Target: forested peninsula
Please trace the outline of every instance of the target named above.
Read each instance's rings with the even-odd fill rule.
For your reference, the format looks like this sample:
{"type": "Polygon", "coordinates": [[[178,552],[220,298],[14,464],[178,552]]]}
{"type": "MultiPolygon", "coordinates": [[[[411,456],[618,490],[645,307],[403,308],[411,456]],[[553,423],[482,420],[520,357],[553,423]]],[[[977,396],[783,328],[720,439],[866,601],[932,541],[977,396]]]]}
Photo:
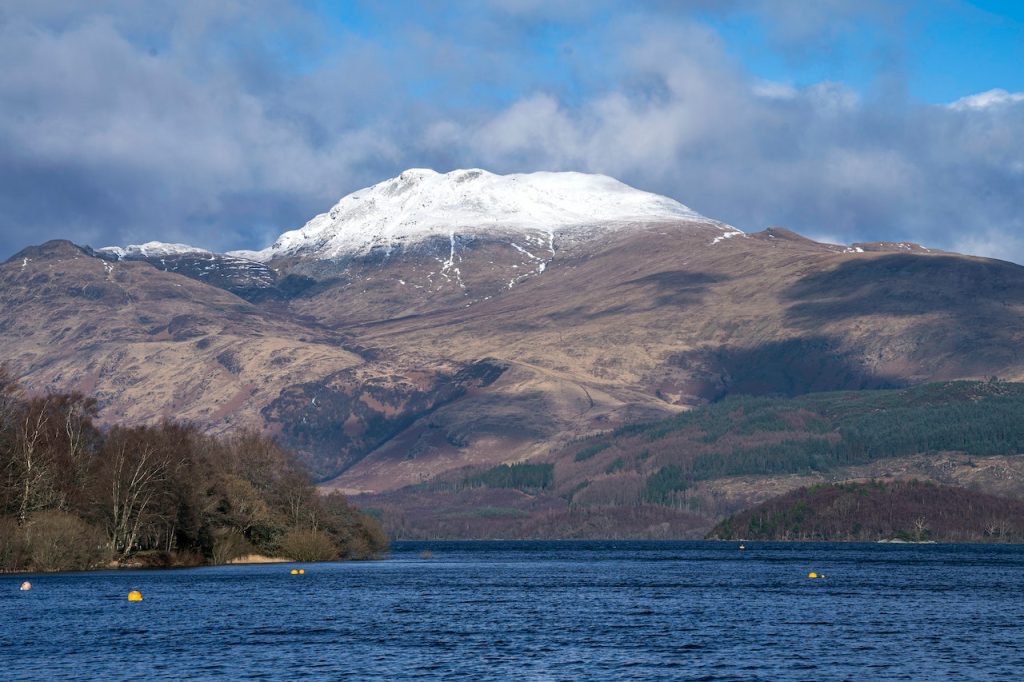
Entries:
{"type": "Polygon", "coordinates": [[[957,487],[912,480],[887,482],[876,481],[818,485],[800,488],[732,516],[718,524],[707,536],[712,539],[854,541],[955,542],[1021,542],[1024,538],[1024,501],[1006,498],[957,487]]]}
{"type": "Polygon", "coordinates": [[[341,494],[318,495],[307,473],[289,452],[258,432],[246,430],[222,438],[203,434],[193,426],[169,421],[153,426],[97,426],[97,400],[75,392],[28,395],[4,369],[0,369],[0,571],[43,571],[82,570],[120,566],[182,566],[225,563],[251,554],[305,561],[372,558],[387,549],[387,538],[376,520],[352,507],[341,494]]]}

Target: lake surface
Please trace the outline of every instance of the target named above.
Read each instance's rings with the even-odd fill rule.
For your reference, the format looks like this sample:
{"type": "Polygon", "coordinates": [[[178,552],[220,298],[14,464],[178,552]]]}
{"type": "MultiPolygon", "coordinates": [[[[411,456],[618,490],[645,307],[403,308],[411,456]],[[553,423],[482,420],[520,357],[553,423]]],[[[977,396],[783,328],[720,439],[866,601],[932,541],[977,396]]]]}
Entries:
{"type": "Polygon", "coordinates": [[[233,678],[272,679],[522,679],[526,680],[637,679],[702,680],[1021,680],[1024,657],[1024,546],[998,546],[745,543],[671,542],[398,542],[387,561],[304,565],[305,575],[290,576],[291,565],[239,566],[160,571],[127,571],[28,576],[35,588],[23,594],[17,588],[25,576],[0,575],[0,679],[182,679],[233,678]],[[144,593],[143,603],[129,603],[125,597],[134,588],[144,593]],[[430,559],[419,558],[424,547],[433,551],[430,559]],[[828,577],[809,581],[809,570],[828,577]]]}

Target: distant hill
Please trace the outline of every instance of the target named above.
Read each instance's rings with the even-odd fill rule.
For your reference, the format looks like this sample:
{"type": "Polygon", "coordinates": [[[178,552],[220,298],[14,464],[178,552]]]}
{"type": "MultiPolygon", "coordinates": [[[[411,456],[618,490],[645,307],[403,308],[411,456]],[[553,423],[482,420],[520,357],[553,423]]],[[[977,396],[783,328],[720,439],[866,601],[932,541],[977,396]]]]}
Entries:
{"type": "Polygon", "coordinates": [[[1024,542],[1024,501],[999,497],[961,488],[914,481],[888,483],[877,482],[818,485],[795,490],[728,518],[714,527],[707,537],[714,539],[868,541],[892,539],[908,541],[975,542],[1024,542]]]}

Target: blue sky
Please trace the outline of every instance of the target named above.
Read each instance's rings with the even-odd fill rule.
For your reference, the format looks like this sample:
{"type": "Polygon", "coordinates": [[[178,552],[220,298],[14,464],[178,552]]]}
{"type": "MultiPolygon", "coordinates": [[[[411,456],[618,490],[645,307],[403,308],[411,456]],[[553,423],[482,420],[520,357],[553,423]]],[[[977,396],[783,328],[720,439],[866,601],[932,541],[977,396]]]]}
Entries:
{"type": "Polygon", "coordinates": [[[824,80],[841,81],[863,92],[871,91],[878,79],[896,72],[904,82],[907,96],[927,103],[940,104],[950,102],[968,94],[999,88],[1018,91],[1024,87],[1024,2],[981,0],[973,2],[934,0],[930,2],[893,3],[881,15],[856,17],[840,24],[832,44],[794,58],[772,41],[771,19],[762,14],[753,13],[711,20],[730,48],[751,72],[762,78],[806,86],[824,80]]]}
{"type": "Polygon", "coordinates": [[[646,2],[519,0],[391,2],[131,0],[11,0],[0,11],[0,257],[50,237],[98,245],[178,240],[213,249],[258,248],[332,205],[340,196],[411,167],[483,167],[493,171],[576,170],[609,174],[635,186],[668,195],[700,211],[750,231],[781,224],[813,237],[842,242],[887,239],[1024,261],[1024,3],[992,0],[938,0],[902,3],[879,0],[650,0],[646,2]]]}
{"type": "MultiPolygon", "coordinates": [[[[569,93],[599,85],[585,78],[600,71],[611,55],[602,53],[595,38],[611,31],[622,15],[641,13],[682,16],[707,24],[721,36],[728,52],[756,77],[805,87],[824,80],[838,80],[862,91],[870,90],[879,76],[888,73],[899,60],[909,96],[935,104],[950,102],[962,96],[991,89],[1024,90],[1024,4],[1016,0],[933,0],[922,2],[868,4],[866,12],[844,11],[842,6],[857,8],[855,3],[826,3],[826,13],[809,18],[806,25],[794,26],[772,16],[770,3],[663,3],[689,9],[664,11],[660,3],[600,3],[577,3],[579,7],[593,6],[593,11],[535,11],[516,51],[523,66],[522,83],[503,83],[494,96],[512,98],[541,83],[569,93]],[[590,74],[574,69],[566,55],[567,46],[590,61],[590,74]]],[[[380,9],[380,3],[344,3],[316,2],[308,5],[330,21],[332,34],[342,39],[350,33],[375,42],[395,44],[410,25],[440,30],[454,28],[451,39],[470,46],[480,39],[468,31],[459,35],[459,21],[469,13],[466,8],[453,5],[439,12],[445,3],[393,2],[387,11],[380,9]]],[[[543,3],[523,3],[525,13],[543,3]]],[[[792,11],[800,13],[814,3],[807,2],[792,11]]]]}

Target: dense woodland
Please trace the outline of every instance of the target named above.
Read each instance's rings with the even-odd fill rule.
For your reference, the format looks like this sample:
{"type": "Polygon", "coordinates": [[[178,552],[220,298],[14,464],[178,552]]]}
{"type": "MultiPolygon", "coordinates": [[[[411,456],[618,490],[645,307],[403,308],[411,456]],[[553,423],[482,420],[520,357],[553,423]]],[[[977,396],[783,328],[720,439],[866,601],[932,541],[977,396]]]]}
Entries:
{"type": "Polygon", "coordinates": [[[226,562],[246,554],[260,554],[309,561],[372,557],[386,549],[387,541],[378,523],[349,505],[341,495],[319,496],[292,454],[258,432],[246,431],[222,438],[205,435],[192,426],[168,422],[155,426],[97,428],[97,401],[78,393],[28,395],[0,368],[0,570],[75,570],[111,565],[189,565],[226,562]]]}
{"type": "Polygon", "coordinates": [[[890,539],[915,542],[928,541],[963,542],[1024,542],[1024,501],[1008,499],[959,488],[915,481],[888,483],[874,482],[821,485],[798,489],[731,517],[717,525],[709,534],[709,538],[726,539],[876,541],[890,539]]]}

